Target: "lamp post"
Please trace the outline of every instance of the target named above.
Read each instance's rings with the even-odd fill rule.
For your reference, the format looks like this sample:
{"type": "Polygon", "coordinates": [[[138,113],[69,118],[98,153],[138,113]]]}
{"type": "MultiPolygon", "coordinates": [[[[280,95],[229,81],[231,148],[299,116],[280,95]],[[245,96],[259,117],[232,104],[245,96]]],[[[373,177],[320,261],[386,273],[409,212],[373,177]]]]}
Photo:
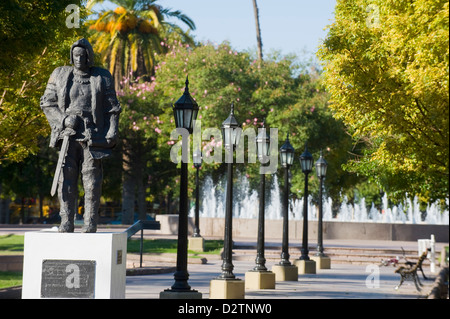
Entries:
{"type": "Polygon", "coordinates": [[[323,213],[322,197],[323,197],[322,193],[323,187],[323,179],[325,178],[326,174],[327,167],[327,163],[324,158],[323,159],[322,150],[320,153],[320,157],[317,161],[315,165],[316,165],[316,172],[320,182],[319,191],[319,205],[318,228],[318,239],[317,252],[315,256],[321,257],[325,257],[325,254],[323,252],[323,227],[322,223],[323,213]]]}
{"type": "Polygon", "coordinates": [[[222,267],[222,272],[217,279],[235,279],[235,275],[233,274],[232,253],[232,216],[233,194],[233,155],[235,147],[239,144],[241,133],[241,129],[239,123],[234,115],[234,104],[231,104],[231,111],[229,116],[222,124],[222,135],[224,139],[224,144],[226,151],[228,167],[227,168],[227,181],[226,200],[225,223],[224,246],[224,255],[222,267]]]}
{"type": "Polygon", "coordinates": [[[200,150],[196,148],[196,150],[193,154],[193,158],[194,166],[196,169],[196,188],[195,209],[195,224],[193,237],[201,237],[200,235],[199,222],[199,170],[202,164],[202,154],[200,150]]]}
{"type": "MultiPolygon", "coordinates": [[[[181,160],[181,166],[180,189],[179,216],[178,241],[177,250],[177,258],[176,271],[174,274],[175,281],[171,288],[160,293],[160,298],[174,298],[169,295],[175,293],[177,298],[201,298],[201,293],[191,289],[188,280],[189,275],[187,269],[188,255],[187,257],[188,243],[187,237],[188,232],[188,163],[181,160]]],[[[185,87],[185,91],[178,101],[173,106],[176,128],[185,129],[191,134],[193,130],[193,124],[197,117],[199,108],[197,103],[190,95],[188,87],[189,81],[186,77],[185,87]]]]}
{"type": "Polygon", "coordinates": [[[286,139],[280,150],[280,159],[281,165],[284,169],[284,189],[282,203],[283,224],[282,241],[282,249],[280,262],[272,267],[272,271],[275,273],[276,281],[298,281],[298,268],[296,265],[292,265],[289,259],[289,223],[288,219],[289,207],[289,170],[293,163],[294,155],[294,149],[289,141],[289,134],[287,134],[286,139]]]}
{"type": "Polygon", "coordinates": [[[303,235],[301,255],[300,260],[304,260],[306,261],[310,260],[308,253],[309,252],[308,247],[308,202],[307,204],[308,198],[308,175],[312,170],[313,162],[313,158],[311,154],[307,149],[307,146],[305,146],[305,151],[301,154],[300,158],[300,162],[302,171],[305,175],[305,182],[304,180],[305,185],[303,215],[303,235]]]}
{"type": "Polygon", "coordinates": [[[235,147],[239,144],[241,133],[241,128],[237,120],[234,115],[234,104],[231,104],[231,111],[229,116],[222,124],[222,132],[223,142],[226,151],[227,173],[226,206],[225,215],[224,248],[222,270],[221,274],[210,282],[210,299],[245,299],[245,282],[236,277],[233,273],[232,254],[232,221],[233,189],[233,155],[235,147]]]}
{"type": "Polygon", "coordinates": [[[270,151],[270,138],[266,130],[264,121],[262,127],[256,139],[257,153],[261,165],[260,172],[260,190],[258,222],[257,245],[257,254],[255,262],[256,264],[253,269],[245,273],[245,288],[250,289],[275,289],[276,274],[266,268],[266,260],[264,255],[265,245],[264,241],[265,233],[265,172],[263,165],[267,161],[270,151]]]}
{"type": "Polygon", "coordinates": [[[283,224],[282,243],[282,247],[281,260],[279,265],[286,266],[291,265],[289,258],[290,257],[289,252],[288,236],[289,232],[288,228],[289,220],[288,222],[289,202],[289,170],[293,163],[294,155],[295,150],[290,143],[289,138],[289,134],[288,133],[285,142],[280,149],[280,159],[281,165],[284,169],[284,182],[283,205],[283,224]]]}
{"type": "MultiPolygon", "coordinates": [[[[260,194],[259,207],[258,224],[257,247],[257,256],[255,261],[257,265],[252,269],[255,271],[267,271],[265,264],[266,260],[264,254],[265,219],[265,174],[264,172],[260,174],[260,194]]],[[[256,138],[257,152],[259,161],[263,163],[265,159],[269,154],[270,138],[266,131],[263,123],[262,129],[256,138]]]]}

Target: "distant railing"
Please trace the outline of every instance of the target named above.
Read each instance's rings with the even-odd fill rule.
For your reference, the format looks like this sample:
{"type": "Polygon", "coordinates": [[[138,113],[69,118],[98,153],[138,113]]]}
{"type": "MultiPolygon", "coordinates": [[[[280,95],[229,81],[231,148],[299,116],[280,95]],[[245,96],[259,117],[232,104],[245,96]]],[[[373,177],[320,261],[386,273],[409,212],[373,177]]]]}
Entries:
{"type": "Polygon", "coordinates": [[[127,240],[139,231],[141,231],[140,242],[140,268],[142,268],[143,248],[143,231],[144,229],[148,229],[159,230],[160,228],[160,223],[159,221],[139,220],[136,223],[131,226],[125,231],[127,234],[127,240]]]}

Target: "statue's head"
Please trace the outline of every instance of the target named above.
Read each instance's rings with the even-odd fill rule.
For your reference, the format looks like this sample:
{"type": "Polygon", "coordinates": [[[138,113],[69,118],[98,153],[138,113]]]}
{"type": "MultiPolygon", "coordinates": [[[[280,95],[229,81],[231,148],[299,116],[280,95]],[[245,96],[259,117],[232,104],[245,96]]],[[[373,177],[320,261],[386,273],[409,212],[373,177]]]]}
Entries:
{"type": "Polygon", "coordinates": [[[92,47],[90,43],[85,38],[81,38],[83,39],[78,40],[72,45],[70,53],[70,62],[78,69],[85,69],[93,66],[94,62],[94,52],[92,47]]]}

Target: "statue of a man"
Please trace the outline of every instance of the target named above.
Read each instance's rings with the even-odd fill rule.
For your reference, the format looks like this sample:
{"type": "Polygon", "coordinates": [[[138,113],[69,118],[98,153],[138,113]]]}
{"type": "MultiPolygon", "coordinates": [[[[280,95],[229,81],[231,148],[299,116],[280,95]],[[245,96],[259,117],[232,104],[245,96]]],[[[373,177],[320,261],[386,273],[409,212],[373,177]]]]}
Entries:
{"type": "Polygon", "coordinates": [[[60,147],[60,159],[58,163],[60,170],[55,178],[54,188],[57,188],[60,207],[61,224],[59,228],[59,232],[74,232],[74,219],[77,208],[78,190],[78,179],[80,172],[85,194],[84,203],[84,224],[81,232],[96,232],[97,227],[103,175],[102,170],[102,159],[108,157],[117,140],[119,115],[121,110],[120,105],[117,99],[111,74],[107,70],[93,66],[94,56],[92,45],[84,38],[77,41],[72,45],[70,53],[70,61],[73,66],[64,66],[56,68],[51,75],[40,104],[51,127],[50,147],[60,147]]]}

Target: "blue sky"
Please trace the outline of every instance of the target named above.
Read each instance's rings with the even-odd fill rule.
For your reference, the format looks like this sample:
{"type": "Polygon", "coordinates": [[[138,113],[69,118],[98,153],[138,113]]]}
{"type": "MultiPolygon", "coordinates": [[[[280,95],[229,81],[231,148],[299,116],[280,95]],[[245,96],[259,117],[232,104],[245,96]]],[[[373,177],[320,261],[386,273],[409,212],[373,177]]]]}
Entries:
{"type": "MultiPolygon", "coordinates": [[[[335,0],[257,0],[259,12],[263,49],[265,53],[274,50],[280,51],[284,54],[294,53],[300,56],[308,55],[312,56],[320,43],[326,36],[325,26],[331,24],[334,17],[335,0]]],[[[256,30],[252,0],[159,0],[158,3],[164,7],[182,11],[194,21],[197,28],[193,33],[198,41],[209,41],[213,43],[220,43],[226,40],[230,42],[231,46],[237,50],[256,50],[256,30]]],[[[110,8],[106,0],[102,7],[110,8]]]]}

